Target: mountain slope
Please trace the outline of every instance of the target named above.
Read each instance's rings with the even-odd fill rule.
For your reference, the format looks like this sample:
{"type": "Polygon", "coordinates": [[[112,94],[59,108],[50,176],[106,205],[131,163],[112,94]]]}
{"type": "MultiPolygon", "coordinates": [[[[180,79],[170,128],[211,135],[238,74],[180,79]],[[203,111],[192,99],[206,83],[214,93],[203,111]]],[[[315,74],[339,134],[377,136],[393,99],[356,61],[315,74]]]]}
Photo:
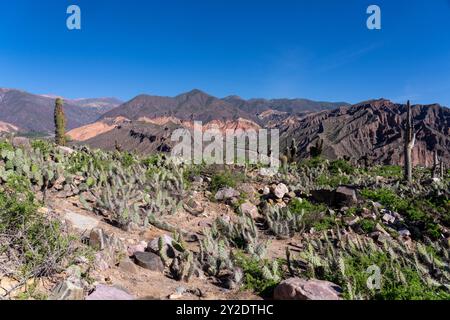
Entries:
{"type": "MultiPolygon", "coordinates": [[[[50,133],[54,131],[54,122],[53,118],[55,98],[50,96],[32,94],[22,91],[11,89],[0,89],[0,121],[5,122],[17,127],[20,131],[29,132],[45,132],[50,133]]],[[[64,109],[67,121],[67,129],[72,129],[97,120],[105,111],[118,105],[107,99],[84,99],[82,100],[69,100],[65,101],[64,109]],[[97,104],[96,108],[92,104],[97,104]]]]}
{"type": "Polygon", "coordinates": [[[249,112],[257,113],[259,114],[268,110],[274,110],[289,113],[299,113],[316,112],[326,110],[331,110],[343,106],[349,106],[349,104],[344,102],[321,102],[304,99],[273,99],[269,100],[265,99],[255,99],[245,100],[236,96],[230,96],[223,99],[225,101],[239,108],[244,111],[249,112]]]}
{"type": "Polygon", "coordinates": [[[131,120],[138,120],[143,117],[153,119],[163,117],[172,117],[181,120],[192,120],[201,121],[205,123],[215,120],[226,120],[242,118],[252,120],[256,122],[258,119],[255,114],[243,110],[225,101],[209,95],[199,90],[192,90],[192,91],[173,97],[165,97],[145,95],[141,95],[103,115],[102,118],[114,118],[120,116],[126,117],[131,120]]]}
{"type": "MultiPolygon", "coordinates": [[[[281,129],[281,141],[285,141],[282,149],[289,145],[293,137],[297,140],[300,157],[307,157],[310,149],[320,138],[324,142],[324,155],[330,158],[340,158],[347,156],[357,161],[367,157],[373,162],[389,164],[403,163],[403,126],[406,116],[406,105],[396,104],[384,99],[364,102],[350,107],[345,107],[330,111],[326,111],[302,117],[292,117],[277,126],[281,129]]],[[[433,162],[433,153],[435,149],[445,158],[446,162],[450,162],[450,110],[437,104],[431,105],[416,105],[412,107],[415,127],[418,132],[416,145],[413,151],[413,158],[414,164],[430,166],[433,162]]]]}

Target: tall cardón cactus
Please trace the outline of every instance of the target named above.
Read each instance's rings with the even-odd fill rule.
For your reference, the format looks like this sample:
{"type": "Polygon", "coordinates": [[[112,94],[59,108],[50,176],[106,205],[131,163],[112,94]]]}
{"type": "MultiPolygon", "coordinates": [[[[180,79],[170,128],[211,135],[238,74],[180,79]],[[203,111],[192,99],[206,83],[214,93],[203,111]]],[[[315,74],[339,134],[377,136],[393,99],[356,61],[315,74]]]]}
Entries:
{"type": "Polygon", "coordinates": [[[291,145],[289,149],[289,158],[290,162],[295,162],[297,156],[298,150],[297,144],[295,138],[293,138],[291,142],[291,145]]]}
{"type": "Polygon", "coordinates": [[[438,154],[437,150],[434,150],[434,160],[432,172],[432,176],[433,178],[437,178],[439,173],[438,171],[439,169],[439,163],[438,154]]]}
{"type": "Polygon", "coordinates": [[[412,114],[410,102],[409,100],[407,103],[407,114],[405,127],[404,142],[404,178],[408,183],[412,183],[412,151],[415,145],[416,133],[414,132],[414,128],[412,118],[412,114]]]}
{"type": "Polygon", "coordinates": [[[63,108],[63,101],[61,98],[57,98],[55,102],[54,118],[55,124],[55,143],[58,145],[63,146],[66,144],[65,133],[65,127],[66,121],[63,108]]]}

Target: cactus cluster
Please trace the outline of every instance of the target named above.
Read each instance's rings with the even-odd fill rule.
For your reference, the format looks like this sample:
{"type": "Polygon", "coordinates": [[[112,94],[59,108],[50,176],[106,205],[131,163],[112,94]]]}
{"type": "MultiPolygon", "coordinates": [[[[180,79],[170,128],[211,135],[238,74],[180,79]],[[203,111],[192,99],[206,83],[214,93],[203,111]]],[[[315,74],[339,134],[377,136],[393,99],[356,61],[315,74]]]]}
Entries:
{"type": "Polygon", "coordinates": [[[211,229],[216,238],[223,239],[232,246],[243,250],[247,253],[253,256],[258,260],[264,257],[266,252],[266,243],[260,239],[259,234],[254,219],[249,216],[245,215],[238,218],[236,222],[230,221],[226,221],[222,218],[217,218],[211,229]]]}
{"type": "MultiPolygon", "coordinates": [[[[287,249],[287,261],[290,272],[294,275],[307,273],[311,277],[326,278],[332,276],[334,281],[339,283],[345,290],[346,297],[350,299],[365,299],[372,298],[377,292],[367,288],[366,283],[360,283],[361,276],[355,272],[355,268],[364,268],[376,266],[383,269],[383,279],[385,286],[395,287],[408,286],[408,277],[417,276],[424,288],[442,288],[443,292],[450,292],[450,263],[448,245],[427,240],[425,245],[419,242],[414,245],[408,245],[393,239],[384,241],[380,247],[372,239],[352,233],[343,235],[339,229],[332,230],[330,235],[326,232],[318,239],[305,239],[303,245],[305,249],[300,252],[297,257],[292,257],[291,252],[287,249]]],[[[366,269],[358,271],[364,275],[366,269]]]]}
{"type": "Polygon", "coordinates": [[[302,214],[295,214],[290,211],[287,207],[282,208],[278,206],[267,206],[264,213],[265,218],[267,226],[272,233],[278,237],[284,239],[291,238],[294,234],[294,233],[303,231],[304,227],[302,214]]]}
{"type": "Polygon", "coordinates": [[[17,148],[13,150],[3,149],[0,153],[0,160],[5,164],[0,167],[0,180],[5,183],[12,174],[16,174],[27,178],[34,187],[38,190],[44,190],[49,189],[59,184],[65,184],[67,180],[70,184],[72,176],[64,170],[63,163],[65,159],[65,155],[57,150],[54,151],[50,158],[44,154],[38,149],[23,149],[17,148]]]}

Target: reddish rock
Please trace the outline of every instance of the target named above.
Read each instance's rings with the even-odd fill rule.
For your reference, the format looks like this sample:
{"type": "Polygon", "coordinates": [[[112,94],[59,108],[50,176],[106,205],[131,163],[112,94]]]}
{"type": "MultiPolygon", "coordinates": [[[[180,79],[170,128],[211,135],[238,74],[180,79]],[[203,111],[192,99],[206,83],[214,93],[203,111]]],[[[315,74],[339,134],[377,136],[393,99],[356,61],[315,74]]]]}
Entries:
{"type": "Polygon", "coordinates": [[[88,300],[134,300],[135,298],[131,295],[123,290],[115,287],[103,285],[101,284],[96,286],[96,288],[94,292],[85,299],[88,300]]]}
{"type": "Polygon", "coordinates": [[[297,278],[291,278],[282,282],[275,288],[274,295],[274,300],[341,300],[342,289],[337,285],[333,283],[314,279],[308,280],[297,278]]]}

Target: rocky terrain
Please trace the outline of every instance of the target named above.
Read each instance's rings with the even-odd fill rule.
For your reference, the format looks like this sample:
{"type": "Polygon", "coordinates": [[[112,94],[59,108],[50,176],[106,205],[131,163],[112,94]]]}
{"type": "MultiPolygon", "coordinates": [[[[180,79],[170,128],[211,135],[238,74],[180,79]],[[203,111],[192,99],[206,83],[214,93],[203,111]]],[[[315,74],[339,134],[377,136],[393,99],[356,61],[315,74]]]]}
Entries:
{"type": "Polygon", "coordinates": [[[319,156],[289,161],[276,175],[268,176],[262,165],[228,166],[183,164],[160,153],[144,156],[127,152],[94,150],[84,146],[61,147],[45,141],[15,138],[0,142],[0,298],[5,299],[106,300],[157,299],[285,299],[306,300],[329,299],[450,299],[450,199],[450,171],[431,173],[431,168],[416,167],[412,184],[403,183],[402,167],[376,165],[355,167],[343,159],[331,161],[319,156]],[[380,275],[368,285],[368,277],[378,270],[380,275]]]}

